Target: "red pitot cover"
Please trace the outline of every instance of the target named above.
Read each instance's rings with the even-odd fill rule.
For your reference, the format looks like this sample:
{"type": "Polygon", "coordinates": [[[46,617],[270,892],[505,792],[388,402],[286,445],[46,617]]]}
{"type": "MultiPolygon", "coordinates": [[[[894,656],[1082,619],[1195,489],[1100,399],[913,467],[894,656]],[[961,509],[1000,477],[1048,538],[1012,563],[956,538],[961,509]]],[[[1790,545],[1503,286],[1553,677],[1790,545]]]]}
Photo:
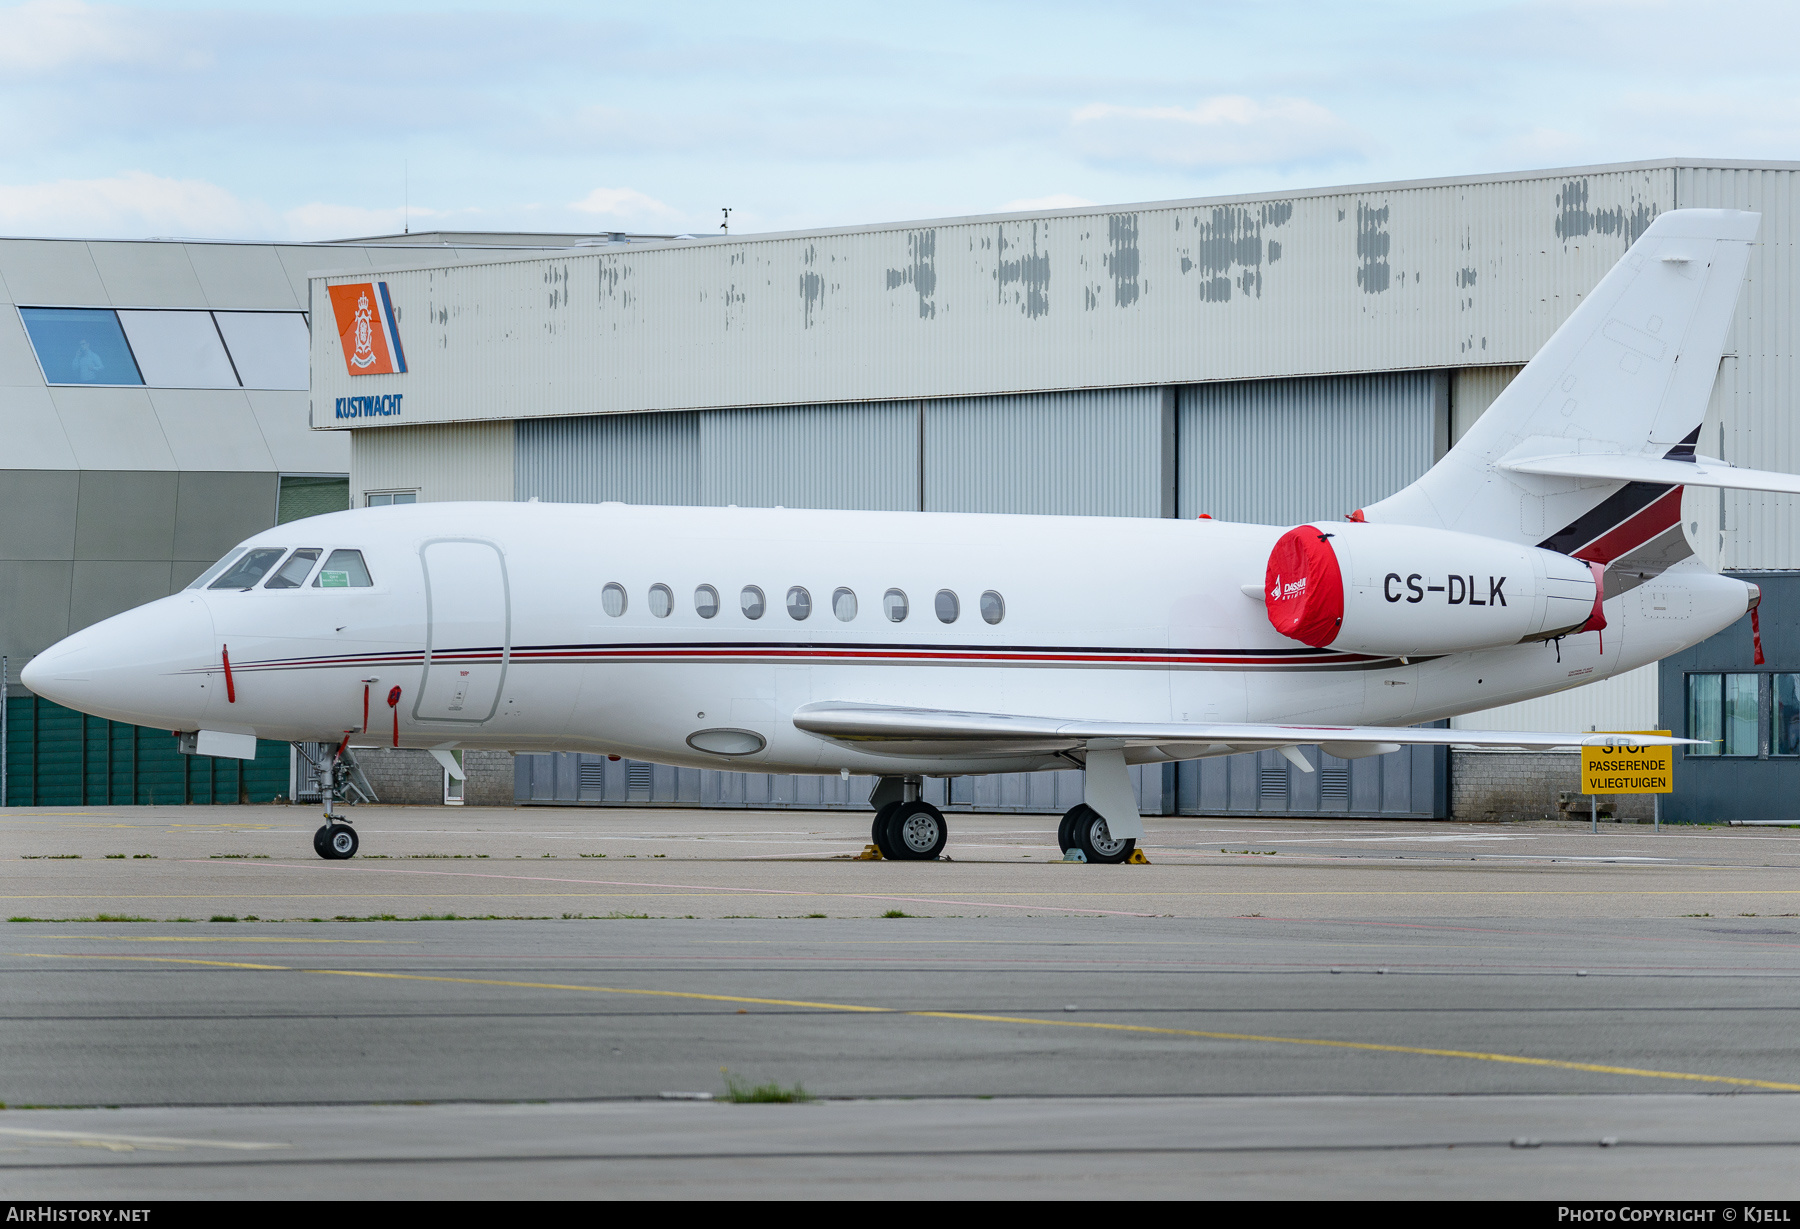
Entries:
{"type": "Polygon", "coordinates": [[[1302,525],[1282,535],[1272,550],[1265,573],[1264,592],[1268,617],[1278,633],[1315,647],[1327,647],[1339,634],[1344,610],[1344,592],[1338,561],[1328,539],[1332,536],[1311,525],[1302,525]]]}

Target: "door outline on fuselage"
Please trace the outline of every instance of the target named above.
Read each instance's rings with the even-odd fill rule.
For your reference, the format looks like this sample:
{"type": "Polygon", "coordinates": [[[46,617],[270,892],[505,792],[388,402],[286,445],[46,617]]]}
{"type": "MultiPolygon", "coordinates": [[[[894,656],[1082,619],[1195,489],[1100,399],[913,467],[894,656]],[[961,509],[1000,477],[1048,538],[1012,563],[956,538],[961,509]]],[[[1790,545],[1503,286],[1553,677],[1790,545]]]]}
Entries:
{"type": "Polygon", "coordinates": [[[498,542],[469,536],[445,536],[426,539],[419,544],[418,551],[424,584],[426,627],[426,642],[419,688],[412,707],[414,721],[437,723],[480,724],[492,719],[500,705],[510,664],[511,648],[510,578],[505,552],[498,542]],[[500,670],[492,704],[485,715],[454,717],[421,714],[420,709],[428,693],[435,647],[436,628],[430,567],[427,553],[433,545],[464,544],[487,547],[494,552],[500,569],[502,605],[502,634],[500,670]]]}

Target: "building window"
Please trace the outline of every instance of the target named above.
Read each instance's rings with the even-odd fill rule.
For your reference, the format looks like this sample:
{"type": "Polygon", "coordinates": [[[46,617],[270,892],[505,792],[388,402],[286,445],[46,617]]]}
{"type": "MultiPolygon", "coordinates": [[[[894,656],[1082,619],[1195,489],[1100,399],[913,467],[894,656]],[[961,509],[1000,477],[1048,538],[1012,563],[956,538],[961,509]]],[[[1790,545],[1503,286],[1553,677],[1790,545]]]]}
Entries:
{"type": "Polygon", "coordinates": [[[1771,675],[1771,754],[1782,756],[1800,755],[1800,675],[1789,673],[1780,673],[1771,675]]]}
{"type": "Polygon", "coordinates": [[[1685,747],[1685,755],[1756,756],[1758,752],[1758,699],[1760,675],[1752,673],[1690,674],[1687,679],[1688,737],[1701,740],[1703,745],[1685,747]]]}
{"type": "Polygon", "coordinates": [[[47,382],[53,385],[131,385],[174,388],[308,389],[309,326],[304,312],[213,312],[195,309],[140,309],[21,307],[20,312],[47,382]]]}
{"type": "Polygon", "coordinates": [[[51,308],[18,308],[48,384],[142,385],[144,381],[115,312],[109,309],[51,308]]]}
{"type": "Polygon", "coordinates": [[[416,503],[418,492],[414,491],[386,492],[378,492],[366,493],[365,500],[367,507],[377,507],[416,503]]]}

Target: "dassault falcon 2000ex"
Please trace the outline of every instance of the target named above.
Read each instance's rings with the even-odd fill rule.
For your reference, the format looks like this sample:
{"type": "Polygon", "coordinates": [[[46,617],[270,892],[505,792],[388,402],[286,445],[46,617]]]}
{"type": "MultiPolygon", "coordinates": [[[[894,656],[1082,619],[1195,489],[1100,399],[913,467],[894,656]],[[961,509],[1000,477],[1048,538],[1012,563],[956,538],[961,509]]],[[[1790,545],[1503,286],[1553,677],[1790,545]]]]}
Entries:
{"type": "Polygon", "coordinates": [[[1756,586],[1708,571],[1691,553],[1680,517],[1685,485],[1800,492],[1800,476],[1736,469],[1694,451],[1759,220],[1747,211],[1681,210],[1661,214],[1446,457],[1409,487],[1338,522],[1275,527],[1213,521],[653,506],[442,503],[341,512],[286,524],[248,539],[184,590],[76,633],[31,661],[22,678],[34,692],[90,714],[173,730],[197,753],[251,756],[256,738],[329,743],[318,769],[328,817],[314,844],[327,859],[354,855],[358,836],[332,806],[350,746],[428,748],[455,774],[454,748],[594,751],[673,765],[804,774],[875,774],[873,841],[891,859],[936,859],[947,841],[945,817],[919,797],[924,776],[1085,768],[1085,801],[1063,816],[1058,839],[1093,863],[1126,861],[1144,835],[1127,766],[1274,748],[1308,772],[1302,745],[1352,759],[1423,743],[1538,748],[1607,741],[1606,736],[1417,728],[1416,724],[1575,687],[1653,662],[1730,626],[1760,601],[1756,586]]]}

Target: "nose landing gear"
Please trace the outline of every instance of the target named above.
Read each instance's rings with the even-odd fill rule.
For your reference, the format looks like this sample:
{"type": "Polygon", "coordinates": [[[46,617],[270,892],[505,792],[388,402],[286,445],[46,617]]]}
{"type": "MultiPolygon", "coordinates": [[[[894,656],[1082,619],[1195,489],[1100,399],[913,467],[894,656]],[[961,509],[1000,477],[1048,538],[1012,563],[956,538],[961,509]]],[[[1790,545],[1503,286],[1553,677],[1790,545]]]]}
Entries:
{"type": "Polygon", "coordinates": [[[359,841],[355,830],[347,824],[333,822],[320,827],[315,834],[313,841],[314,848],[320,857],[330,860],[343,860],[354,856],[359,846],[359,841]]]}

